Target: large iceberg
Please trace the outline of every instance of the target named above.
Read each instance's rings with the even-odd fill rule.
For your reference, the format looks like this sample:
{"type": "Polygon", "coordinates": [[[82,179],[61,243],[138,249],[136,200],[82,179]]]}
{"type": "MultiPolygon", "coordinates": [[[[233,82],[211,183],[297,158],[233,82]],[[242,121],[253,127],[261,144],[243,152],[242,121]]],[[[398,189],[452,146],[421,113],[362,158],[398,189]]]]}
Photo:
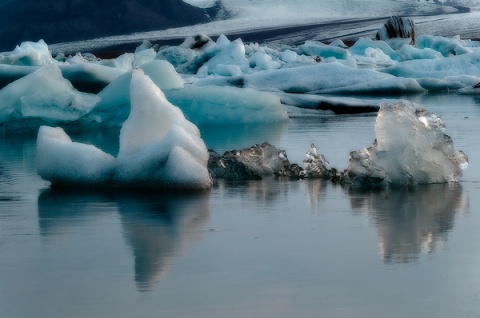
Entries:
{"type": "Polygon", "coordinates": [[[168,102],[160,89],[140,70],[134,70],[130,86],[131,111],[127,120],[123,125],[120,132],[120,146],[118,156],[115,158],[92,145],[88,145],[72,142],[63,129],[43,126],[39,129],[37,141],[37,167],[39,176],[55,185],[78,186],[105,186],[203,189],[211,187],[211,179],[207,169],[208,153],[197,127],[186,119],[180,109],[168,102]]]}
{"type": "Polygon", "coordinates": [[[397,103],[382,103],[375,125],[376,139],[373,145],[350,153],[349,165],[343,173],[341,182],[349,184],[384,186],[389,185],[398,185],[409,186],[419,184],[458,182],[462,175],[462,170],[468,166],[468,157],[461,151],[455,150],[451,138],[444,133],[445,129],[444,124],[440,118],[422,108],[411,103],[399,102],[397,103]]]}

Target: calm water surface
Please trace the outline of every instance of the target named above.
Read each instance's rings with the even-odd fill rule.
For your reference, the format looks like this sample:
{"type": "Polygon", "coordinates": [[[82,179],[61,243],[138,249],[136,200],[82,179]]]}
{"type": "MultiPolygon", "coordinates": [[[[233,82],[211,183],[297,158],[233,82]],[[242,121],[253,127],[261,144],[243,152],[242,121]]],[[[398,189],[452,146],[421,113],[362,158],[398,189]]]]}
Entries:
{"type": "MultiPolygon", "coordinates": [[[[361,191],[315,180],[289,181],[270,178],[256,182],[216,182],[211,190],[200,193],[150,193],[146,192],[66,190],[52,189],[35,174],[35,134],[0,137],[0,317],[335,317],[480,317],[480,99],[454,95],[429,95],[411,98],[442,117],[457,149],[463,149],[471,160],[460,184],[423,186],[408,190],[361,191]]],[[[209,146],[220,152],[267,141],[286,150],[291,161],[300,163],[310,143],[315,142],[334,166],[343,169],[347,163],[349,151],[371,145],[374,138],[373,128],[375,117],[371,116],[327,116],[293,119],[290,123],[271,127],[202,127],[202,134],[209,146]]],[[[117,151],[117,135],[100,131],[71,134],[75,140],[94,143],[112,153],[117,151]]]]}

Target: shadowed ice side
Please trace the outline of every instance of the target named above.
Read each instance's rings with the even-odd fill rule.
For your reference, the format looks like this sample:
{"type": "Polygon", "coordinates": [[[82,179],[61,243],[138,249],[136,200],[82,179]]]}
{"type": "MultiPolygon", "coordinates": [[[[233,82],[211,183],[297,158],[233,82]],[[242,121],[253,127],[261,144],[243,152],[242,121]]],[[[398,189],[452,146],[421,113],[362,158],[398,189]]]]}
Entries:
{"type": "Polygon", "coordinates": [[[158,187],[202,189],[211,187],[211,179],[207,169],[208,153],[197,127],[186,119],[180,109],[168,102],[159,88],[140,70],[135,70],[133,75],[130,87],[131,111],[120,132],[120,147],[118,156],[115,158],[94,146],[72,142],[63,129],[44,126],[40,127],[37,140],[37,169],[40,176],[54,185],[85,186],[158,187]]]}

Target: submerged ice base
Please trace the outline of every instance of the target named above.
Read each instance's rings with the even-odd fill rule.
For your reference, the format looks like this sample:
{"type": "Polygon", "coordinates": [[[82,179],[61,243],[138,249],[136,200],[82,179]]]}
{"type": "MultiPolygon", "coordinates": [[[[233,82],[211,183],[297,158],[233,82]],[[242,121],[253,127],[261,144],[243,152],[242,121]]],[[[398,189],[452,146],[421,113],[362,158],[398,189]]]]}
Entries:
{"type": "Polygon", "coordinates": [[[409,186],[419,184],[458,182],[462,176],[462,171],[468,166],[468,157],[461,151],[455,150],[452,139],[444,133],[445,127],[441,119],[434,114],[428,112],[424,109],[411,103],[399,102],[391,104],[385,103],[381,105],[375,125],[376,139],[374,144],[370,147],[351,152],[348,166],[343,173],[341,181],[348,184],[373,185],[396,185],[409,186]]]}

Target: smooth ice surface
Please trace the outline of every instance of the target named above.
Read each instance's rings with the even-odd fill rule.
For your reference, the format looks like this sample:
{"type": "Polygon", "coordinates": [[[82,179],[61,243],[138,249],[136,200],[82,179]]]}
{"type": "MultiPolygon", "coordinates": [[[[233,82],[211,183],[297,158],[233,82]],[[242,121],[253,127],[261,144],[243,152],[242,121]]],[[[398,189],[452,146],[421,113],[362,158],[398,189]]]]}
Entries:
{"type": "Polygon", "coordinates": [[[159,88],[140,70],[135,70],[130,85],[131,111],[120,132],[120,146],[117,158],[113,158],[94,146],[75,143],[59,128],[40,127],[37,145],[37,169],[40,176],[55,185],[84,186],[107,186],[184,188],[201,189],[211,187],[211,181],[207,168],[208,153],[197,127],[185,119],[181,111],[167,101],[159,88]]]}
{"type": "Polygon", "coordinates": [[[363,185],[408,185],[451,182],[458,182],[462,175],[462,170],[468,166],[468,157],[461,151],[455,150],[452,139],[444,133],[445,129],[444,124],[440,118],[422,108],[410,103],[400,102],[391,104],[385,103],[381,105],[375,125],[376,139],[373,146],[351,152],[348,166],[344,172],[344,182],[363,185]]]}
{"type": "Polygon", "coordinates": [[[165,94],[171,102],[181,108],[186,117],[196,124],[232,124],[261,123],[268,124],[288,121],[288,114],[279,97],[273,94],[267,92],[263,92],[250,88],[245,88],[210,86],[197,87],[195,86],[187,86],[183,89],[169,91],[165,94]]]}
{"type": "MultiPolygon", "coordinates": [[[[294,68],[288,68],[279,70],[259,72],[243,76],[245,86],[262,90],[271,91],[292,93],[341,94],[368,93],[375,94],[400,93],[412,93],[424,91],[414,79],[404,78],[397,77],[367,69],[353,68],[338,62],[331,63],[323,63],[307,66],[301,66],[294,68]]],[[[198,79],[197,85],[209,84],[219,80],[214,78],[210,79],[198,79]]],[[[222,84],[227,85],[233,82],[226,81],[222,84]]]]}

